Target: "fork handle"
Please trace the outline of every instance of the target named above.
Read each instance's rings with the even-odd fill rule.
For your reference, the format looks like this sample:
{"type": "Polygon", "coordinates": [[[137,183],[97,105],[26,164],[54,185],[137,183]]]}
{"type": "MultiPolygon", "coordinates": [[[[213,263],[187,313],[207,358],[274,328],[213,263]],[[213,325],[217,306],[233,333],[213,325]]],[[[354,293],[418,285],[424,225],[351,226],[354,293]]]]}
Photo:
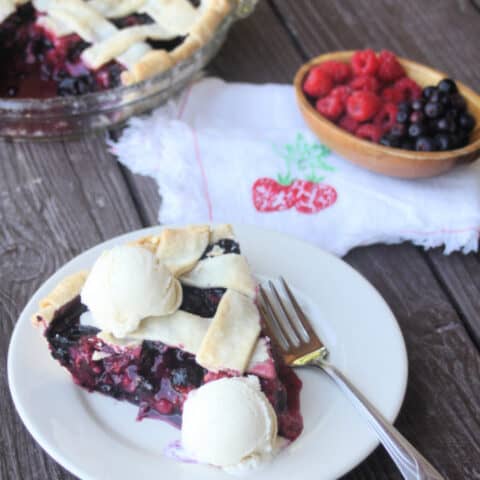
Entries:
{"type": "Polygon", "coordinates": [[[340,388],[346,395],[353,404],[366,418],[377,434],[379,439],[395,463],[406,480],[445,480],[442,476],[400,433],[391,423],[386,420],[383,416],[357,388],[346,378],[344,374],[331,364],[321,359],[315,359],[309,364],[322,369],[340,388]]]}

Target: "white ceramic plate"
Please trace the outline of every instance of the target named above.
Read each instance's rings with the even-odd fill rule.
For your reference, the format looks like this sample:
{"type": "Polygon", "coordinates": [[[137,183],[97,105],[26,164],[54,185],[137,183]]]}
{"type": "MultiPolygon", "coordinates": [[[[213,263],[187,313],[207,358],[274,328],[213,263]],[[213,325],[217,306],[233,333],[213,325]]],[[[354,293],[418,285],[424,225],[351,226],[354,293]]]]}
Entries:
{"type": "MultiPolygon", "coordinates": [[[[65,265],[42,285],[22,312],[11,339],[8,360],[8,377],[13,399],[20,416],[33,437],[57,462],[82,479],[111,480],[158,478],[213,480],[230,479],[230,475],[206,466],[179,463],[163,455],[162,450],[172,441],[179,438],[179,431],[162,422],[154,420],[135,421],[136,410],[134,406],[97,394],[90,394],[73,384],[67,372],[50,357],[45,340],[30,322],[39,300],[50,291],[59,280],[68,274],[89,267],[104,249],[159,230],[155,227],[120,236],[86,251],[65,265]]],[[[277,233],[252,227],[236,226],[235,230],[242,248],[256,275],[273,278],[281,274],[289,281],[307,309],[316,329],[331,351],[331,359],[373,402],[388,419],[395,420],[403,400],[407,378],[407,358],[402,334],[390,309],[374,288],[346,263],[310,245],[277,233]]],[[[300,371],[299,375],[305,383],[301,394],[301,404],[305,427],[301,436],[269,465],[247,478],[263,480],[277,480],[297,478],[334,479],[349,471],[366,457],[377,445],[376,438],[365,422],[344,398],[341,393],[320,371],[300,371]]]]}

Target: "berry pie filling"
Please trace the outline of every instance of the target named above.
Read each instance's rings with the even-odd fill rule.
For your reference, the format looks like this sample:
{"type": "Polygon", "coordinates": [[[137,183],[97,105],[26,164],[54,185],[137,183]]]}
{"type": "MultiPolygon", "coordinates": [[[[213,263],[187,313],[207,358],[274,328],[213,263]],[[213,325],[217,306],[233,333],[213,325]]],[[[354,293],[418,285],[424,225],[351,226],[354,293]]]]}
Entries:
{"type": "Polygon", "coordinates": [[[227,469],[244,463],[251,469],[275,454],[282,442],[295,440],[303,430],[300,402],[301,381],[277,352],[263,328],[263,322],[255,302],[256,285],[229,225],[216,227],[200,226],[164,230],[159,236],[146,237],[132,245],[119,246],[103,253],[88,272],[81,272],[65,279],[40,304],[40,310],[32,320],[43,328],[52,356],[69,371],[75,383],[91,392],[97,392],[138,405],[138,421],[146,417],[160,419],[181,429],[191,459],[227,469]],[[209,399],[219,396],[232,399],[231,413],[219,412],[209,399]],[[225,439],[220,443],[231,445],[227,450],[215,444],[205,450],[202,435],[225,439]],[[183,412],[187,405],[189,413],[205,409],[204,423],[196,423],[197,413],[191,413],[183,423],[183,412]],[[231,419],[233,427],[225,428],[225,416],[231,419]]]}
{"type": "MultiPolygon", "coordinates": [[[[139,406],[137,419],[141,420],[146,417],[161,419],[180,428],[181,424],[183,404],[189,392],[208,382],[231,376],[228,372],[212,373],[197,364],[194,356],[182,350],[170,347],[160,342],[143,341],[141,345],[128,347],[119,347],[110,345],[97,337],[99,329],[80,325],[80,316],[87,310],[78,297],[59,310],[45,332],[52,356],[71,373],[74,382],[92,392],[96,391],[120,400],[125,400],[139,406]]],[[[272,405],[278,417],[279,435],[292,441],[296,439],[303,429],[299,398],[302,383],[293,370],[283,364],[280,357],[273,353],[275,357],[274,373],[270,367],[267,375],[259,377],[262,389],[272,405]]],[[[207,289],[197,293],[194,304],[185,303],[182,307],[195,312],[197,304],[208,305],[210,309],[217,305],[221,297],[217,289],[212,292],[207,289]]]]}
{"type": "Polygon", "coordinates": [[[191,55],[209,39],[230,8],[228,0],[175,0],[159,6],[149,4],[146,0],[137,2],[101,0],[67,0],[61,3],[51,0],[6,0],[0,11],[0,58],[4,73],[0,80],[0,98],[49,98],[59,96],[81,95],[105,90],[138,82],[163,71],[191,55]]]}
{"type": "Polygon", "coordinates": [[[401,64],[393,53],[385,50],[377,54],[372,50],[355,51],[349,63],[334,61],[326,61],[311,68],[304,79],[303,90],[307,98],[318,113],[348,132],[362,139],[368,140],[385,146],[420,151],[442,151],[465,147],[469,143],[471,134],[475,127],[476,121],[467,108],[466,102],[452,79],[443,79],[435,86],[422,87],[409,77],[401,64]]]}

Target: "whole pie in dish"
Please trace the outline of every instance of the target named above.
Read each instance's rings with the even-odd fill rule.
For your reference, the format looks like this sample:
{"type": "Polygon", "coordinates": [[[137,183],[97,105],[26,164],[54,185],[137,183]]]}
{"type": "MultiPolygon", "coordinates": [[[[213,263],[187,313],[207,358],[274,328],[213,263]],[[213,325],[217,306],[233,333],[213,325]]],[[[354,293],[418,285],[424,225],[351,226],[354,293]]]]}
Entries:
{"type": "MultiPolygon", "coordinates": [[[[285,365],[263,327],[263,321],[256,303],[256,284],[231,227],[227,225],[214,226],[198,225],[181,228],[162,230],[159,234],[143,238],[131,244],[116,247],[103,253],[89,272],[79,272],[66,278],[42,301],[33,321],[36,326],[42,327],[52,355],[70,372],[74,382],[90,391],[94,391],[139,405],[138,418],[154,417],[181,428],[184,406],[194,392],[204,389],[206,385],[220,381],[218,388],[228,383],[225,378],[257,383],[258,393],[265,397],[276,418],[274,431],[282,438],[292,441],[298,437],[303,427],[299,398],[302,383],[291,368],[285,365]]],[[[248,388],[238,382],[231,392],[248,388]]],[[[207,409],[199,399],[195,403],[207,409]]]]}
{"type": "Polygon", "coordinates": [[[0,58],[3,73],[0,79],[0,97],[21,98],[44,98],[69,95],[77,95],[104,90],[123,85],[130,85],[149,78],[169,68],[192,55],[210,39],[233,6],[235,0],[0,0],[0,58]]]}

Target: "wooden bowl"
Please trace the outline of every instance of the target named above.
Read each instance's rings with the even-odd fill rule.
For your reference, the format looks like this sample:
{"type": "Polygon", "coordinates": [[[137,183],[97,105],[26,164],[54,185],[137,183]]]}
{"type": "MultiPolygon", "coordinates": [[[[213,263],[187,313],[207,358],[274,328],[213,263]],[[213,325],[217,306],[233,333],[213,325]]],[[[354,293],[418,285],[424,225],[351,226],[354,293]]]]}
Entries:
{"type": "MultiPolygon", "coordinates": [[[[295,75],[294,84],[297,101],[305,121],[320,140],[326,145],[343,157],[356,164],[375,172],[391,176],[406,178],[417,178],[434,176],[447,171],[459,164],[472,162],[478,158],[480,151],[480,96],[460,82],[456,82],[460,93],[464,96],[470,113],[476,118],[476,126],[470,137],[470,144],[460,149],[437,152],[419,152],[387,147],[365,140],[360,139],[335,125],[334,123],[320,115],[310,103],[303,92],[302,87],[305,76],[312,66],[330,60],[348,62],[355,51],[340,51],[319,56],[304,64],[295,75]]],[[[398,59],[406,71],[407,75],[423,87],[436,84],[448,75],[431,68],[403,58],[398,59]]]]}

